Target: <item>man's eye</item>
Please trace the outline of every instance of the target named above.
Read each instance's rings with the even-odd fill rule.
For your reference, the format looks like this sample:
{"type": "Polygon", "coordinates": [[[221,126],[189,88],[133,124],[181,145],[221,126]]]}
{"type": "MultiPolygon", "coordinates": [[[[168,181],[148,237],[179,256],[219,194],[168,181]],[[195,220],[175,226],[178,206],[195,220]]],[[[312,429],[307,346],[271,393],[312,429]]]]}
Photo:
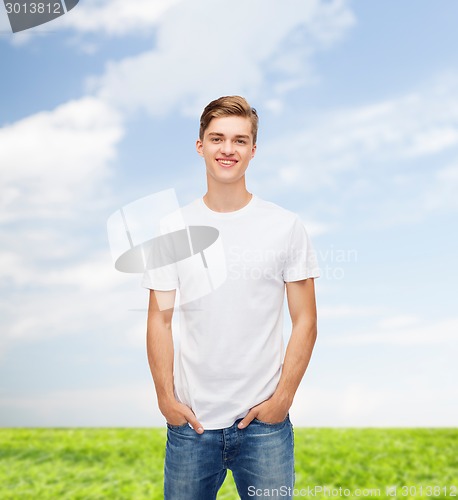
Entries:
{"type": "Polygon", "coordinates": [[[212,142],[218,142],[222,139],[218,138],[212,138],[212,140],[211,138],[212,142]]]}
{"type": "Polygon", "coordinates": [[[240,144],[246,144],[246,141],[242,139],[240,139],[236,141],[240,144]]]}

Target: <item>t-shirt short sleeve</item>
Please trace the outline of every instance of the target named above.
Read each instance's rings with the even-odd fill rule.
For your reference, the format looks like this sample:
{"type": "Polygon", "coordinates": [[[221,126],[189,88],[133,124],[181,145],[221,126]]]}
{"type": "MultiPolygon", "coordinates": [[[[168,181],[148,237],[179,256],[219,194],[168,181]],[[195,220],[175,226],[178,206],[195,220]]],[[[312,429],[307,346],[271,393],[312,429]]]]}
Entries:
{"type": "Polygon", "coordinates": [[[320,275],[316,254],[309,236],[300,218],[297,216],[293,225],[289,240],[283,272],[283,278],[285,282],[297,281],[310,278],[318,278],[320,275]]]}
{"type": "Polygon", "coordinates": [[[156,269],[148,269],[144,272],[141,284],[142,287],[149,289],[161,291],[167,291],[177,289],[179,286],[178,279],[176,275],[176,264],[172,264],[156,269]]]}
{"type": "Polygon", "coordinates": [[[177,289],[179,287],[179,283],[176,259],[176,250],[174,247],[173,239],[167,236],[168,233],[161,224],[161,230],[163,237],[158,237],[151,246],[141,284],[142,287],[160,291],[165,291],[177,289]]]}

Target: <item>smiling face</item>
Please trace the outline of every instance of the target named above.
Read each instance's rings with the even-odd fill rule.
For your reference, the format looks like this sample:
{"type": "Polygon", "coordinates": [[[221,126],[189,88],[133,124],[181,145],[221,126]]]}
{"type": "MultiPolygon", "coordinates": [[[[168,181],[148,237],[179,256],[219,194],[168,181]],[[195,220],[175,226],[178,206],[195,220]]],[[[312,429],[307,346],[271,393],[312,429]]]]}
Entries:
{"type": "Polygon", "coordinates": [[[197,140],[196,145],[197,152],[204,158],[206,166],[208,180],[224,184],[236,182],[243,178],[249,163],[255,154],[256,146],[253,142],[252,125],[250,119],[242,116],[225,116],[217,118],[213,118],[204,133],[202,140],[197,140]]]}

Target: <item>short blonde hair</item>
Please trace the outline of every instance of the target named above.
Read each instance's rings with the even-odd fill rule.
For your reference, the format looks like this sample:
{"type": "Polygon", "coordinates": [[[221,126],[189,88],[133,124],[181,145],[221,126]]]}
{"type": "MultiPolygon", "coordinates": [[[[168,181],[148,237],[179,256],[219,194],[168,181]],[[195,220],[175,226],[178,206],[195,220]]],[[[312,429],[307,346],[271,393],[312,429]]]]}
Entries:
{"type": "Polygon", "coordinates": [[[250,106],[246,99],[240,96],[223,96],[209,103],[205,108],[201,116],[200,121],[199,139],[203,141],[204,134],[210,123],[213,118],[218,118],[226,116],[239,116],[248,118],[251,120],[253,140],[253,144],[256,144],[257,139],[258,123],[259,119],[255,108],[250,106]]]}

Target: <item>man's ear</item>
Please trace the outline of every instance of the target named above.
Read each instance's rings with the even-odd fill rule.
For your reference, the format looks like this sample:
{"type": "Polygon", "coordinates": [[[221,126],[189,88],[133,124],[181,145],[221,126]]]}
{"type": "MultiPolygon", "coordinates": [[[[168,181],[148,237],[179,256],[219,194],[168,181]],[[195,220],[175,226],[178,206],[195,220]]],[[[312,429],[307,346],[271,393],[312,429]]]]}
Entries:
{"type": "Polygon", "coordinates": [[[252,148],[252,160],[254,157],[257,149],[257,145],[255,143],[252,148]]]}
{"type": "Polygon", "coordinates": [[[196,150],[199,155],[203,157],[203,144],[201,140],[199,139],[197,139],[196,144],[196,150]]]}

